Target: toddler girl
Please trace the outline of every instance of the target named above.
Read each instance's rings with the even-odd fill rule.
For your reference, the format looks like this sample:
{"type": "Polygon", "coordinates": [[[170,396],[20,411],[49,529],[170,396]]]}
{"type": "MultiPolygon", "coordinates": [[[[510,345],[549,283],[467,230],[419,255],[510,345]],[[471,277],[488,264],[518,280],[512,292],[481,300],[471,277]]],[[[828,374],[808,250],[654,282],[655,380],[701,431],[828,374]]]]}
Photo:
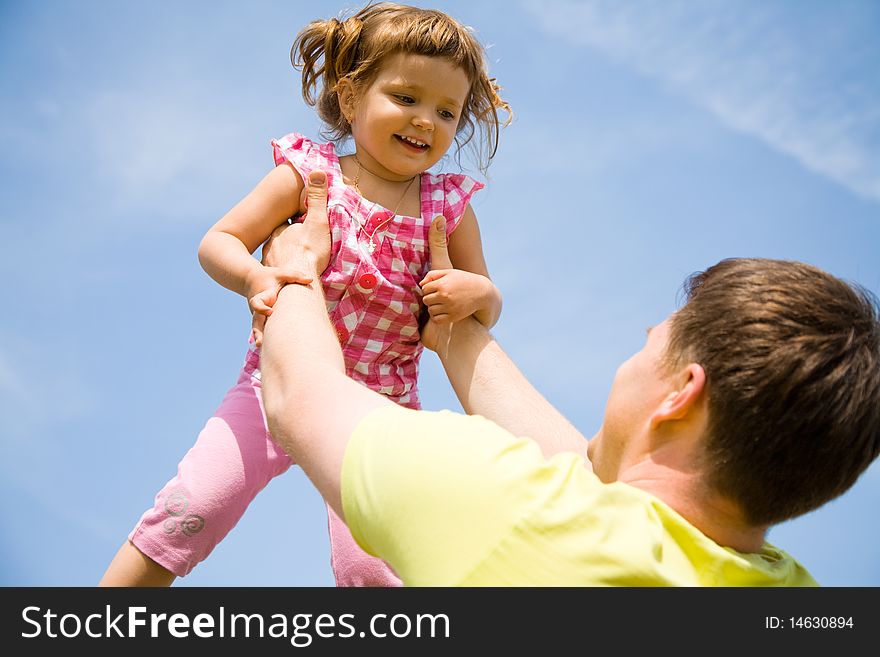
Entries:
{"type": "MultiPolygon", "coordinates": [[[[387,3],[370,5],[346,20],[314,21],[298,34],[290,54],[294,67],[301,68],[303,98],[317,109],[333,140],[323,144],[296,133],[271,141],[276,167],[205,235],[198,254],[205,271],[220,284],[247,297],[253,313],[267,315],[281,285],[297,280],[281,267],[262,266],[252,255],[280,223],[304,211],[302,197],[311,171],[326,171],[332,248],[330,263],[321,278],[331,321],[337,330],[349,376],[406,407],[420,408],[416,384],[421,350],[418,320],[423,301],[437,322],[454,322],[472,314],[488,327],[498,321],[502,296],[488,277],[477,222],[468,200],[482,185],[464,174],[428,174],[456,140],[458,149],[475,137],[486,150],[480,163],[483,170],[494,153],[500,123],[498,109],[511,113],[487,74],[482,48],[468,29],[441,12],[387,3]],[[436,217],[443,217],[453,269],[429,272],[428,230],[436,217]],[[340,157],[334,143],[352,137],[354,152],[340,157]]],[[[236,524],[253,498],[272,478],[286,471],[293,463],[269,435],[261,402],[259,348],[252,339],[239,377],[178,467],[178,472],[156,496],[154,506],[145,512],[103,576],[102,585],[166,585],[190,572],[236,524]]],[[[361,551],[344,524],[328,507],[332,569],[338,586],[399,586],[401,582],[385,563],[361,551]]]]}

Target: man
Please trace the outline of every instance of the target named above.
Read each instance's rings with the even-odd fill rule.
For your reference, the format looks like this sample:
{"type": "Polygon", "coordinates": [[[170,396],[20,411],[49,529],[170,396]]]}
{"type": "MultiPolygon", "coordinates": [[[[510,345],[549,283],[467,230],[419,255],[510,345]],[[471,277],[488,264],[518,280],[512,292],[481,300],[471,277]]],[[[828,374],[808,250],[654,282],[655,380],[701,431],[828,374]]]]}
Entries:
{"type": "MultiPolygon", "coordinates": [[[[270,264],[284,262],[303,272],[303,283],[283,287],[265,330],[263,346],[264,400],[272,435],[287,450],[368,551],[386,560],[408,585],[815,585],[815,581],[792,557],[764,542],[769,526],[819,507],[848,489],[880,452],[880,325],[876,303],[867,293],[803,263],[748,259],[723,261],[691,280],[686,305],[650,331],[643,349],[619,367],[610,392],[602,426],[589,443],[530,385],[478,321],[466,320],[442,327],[429,320],[422,337],[427,346],[437,351],[467,415],[404,410],[347,378],[317,279],[330,257],[323,173],[309,180],[309,217],[280,234],[266,254],[270,264]]],[[[446,268],[445,230],[432,229],[432,267],[446,268]]]]}

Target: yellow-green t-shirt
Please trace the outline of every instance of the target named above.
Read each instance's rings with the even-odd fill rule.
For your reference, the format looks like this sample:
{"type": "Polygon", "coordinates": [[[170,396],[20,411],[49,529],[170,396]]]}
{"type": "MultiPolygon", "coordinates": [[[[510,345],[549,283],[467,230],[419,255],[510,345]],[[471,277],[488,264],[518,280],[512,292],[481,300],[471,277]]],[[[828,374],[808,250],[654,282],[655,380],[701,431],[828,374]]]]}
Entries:
{"type": "Polygon", "coordinates": [[[789,555],[766,543],[758,554],[747,554],[717,545],[659,499],[623,483],[603,484],[584,464],[579,456],[570,452],[545,460],[535,442],[515,437],[485,418],[448,412],[419,412],[395,406],[374,410],[357,426],[345,454],[342,477],[342,496],[345,519],[357,542],[368,552],[384,559],[409,586],[707,586],[813,586],[817,583],[801,565],[789,555]]]}

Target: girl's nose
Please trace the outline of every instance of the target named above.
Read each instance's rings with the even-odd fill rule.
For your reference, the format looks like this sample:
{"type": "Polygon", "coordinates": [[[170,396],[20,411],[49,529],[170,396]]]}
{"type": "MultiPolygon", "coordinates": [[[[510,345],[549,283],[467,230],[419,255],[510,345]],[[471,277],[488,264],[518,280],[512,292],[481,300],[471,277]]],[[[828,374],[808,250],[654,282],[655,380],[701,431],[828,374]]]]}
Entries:
{"type": "Polygon", "coordinates": [[[419,115],[415,115],[412,120],[413,125],[420,129],[428,131],[433,130],[433,122],[429,118],[419,115]]]}

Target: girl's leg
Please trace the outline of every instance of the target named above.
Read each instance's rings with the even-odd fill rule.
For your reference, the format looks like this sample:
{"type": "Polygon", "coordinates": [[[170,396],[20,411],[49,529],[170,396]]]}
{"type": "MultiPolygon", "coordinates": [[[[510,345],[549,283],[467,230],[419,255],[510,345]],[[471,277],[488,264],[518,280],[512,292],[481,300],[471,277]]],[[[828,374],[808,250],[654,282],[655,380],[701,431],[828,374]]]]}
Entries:
{"type": "Polygon", "coordinates": [[[402,582],[389,565],[380,559],[364,552],[356,543],[347,526],[329,506],[327,506],[331,551],[331,562],[337,586],[342,587],[401,587],[402,582]]]}
{"type": "Polygon", "coordinates": [[[235,525],[259,491],[274,477],[286,471],[293,463],[269,436],[264,415],[259,381],[250,376],[259,361],[255,353],[249,352],[248,361],[235,386],[229,391],[213,417],[209,419],[194,445],[180,462],[177,473],[156,496],[154,507],[146,511],[114,559],[101,581],[103,585],[130,586],[169,585],[176,576],[184,576],[210,553],[235,525]]]}
{"type": "Polygon", "coordinates": [[[120,548],[98,584],[103,587],[128,586],[149,587],[166,587],[171,585],[176,577],[176,575],[151,559],[138,550],[130,541],[126,541],[120,548]]]}

